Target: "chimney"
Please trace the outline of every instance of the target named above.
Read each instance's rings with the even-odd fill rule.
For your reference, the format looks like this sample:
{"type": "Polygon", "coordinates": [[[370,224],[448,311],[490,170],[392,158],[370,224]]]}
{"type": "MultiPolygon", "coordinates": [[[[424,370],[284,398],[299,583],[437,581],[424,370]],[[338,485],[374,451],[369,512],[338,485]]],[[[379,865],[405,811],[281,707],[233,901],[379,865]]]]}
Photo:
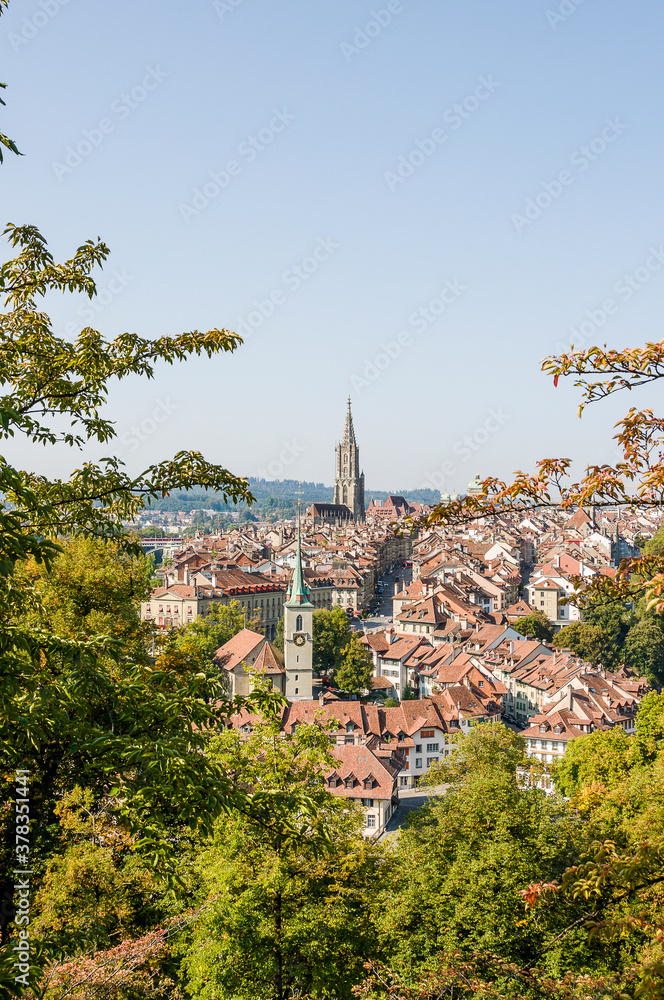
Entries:
{"type": "Polygon", "coordinates": [[[319,704],[322,707],[324,704],[324,693],[322,690],[319,694],[318,698],[319,704]]]}
{"type": "Polygon", "coordinates": [[[212,575],[211,580],[213,589],[217,589],[217,575],[216,571],[212,573],[212,575]]]}
{"type": "Polygon", "coordinates": [[[189,569],[188,565],[184,565],[184,581],[185,585],[189,585],[189,569]]]}
{"type": "Polygon", "coordinates": [[[385,638],[388,644],[392,644],[394,636],[394,629],[392,627],[385,629],[385,638]]]}
{"type": "Polygon", "coordinates": [[[510,640],[509,644],[509,648],[510,654],[514,654],[514,647],[515,645],[514,640],[510,640]]]}

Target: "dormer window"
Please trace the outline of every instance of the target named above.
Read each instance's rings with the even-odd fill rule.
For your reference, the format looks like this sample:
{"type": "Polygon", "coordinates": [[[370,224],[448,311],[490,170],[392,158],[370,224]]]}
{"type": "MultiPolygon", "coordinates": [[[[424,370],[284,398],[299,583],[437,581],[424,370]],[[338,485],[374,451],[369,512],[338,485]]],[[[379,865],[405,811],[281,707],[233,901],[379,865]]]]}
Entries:
{"type": "Polygon", "coordinates": [[[346,732],[351,733],[353,732],[355,727],[353,722],[348,722],[346,726],[346,732]]]}
{"type": "Polygon", "coordinates": [[[540,733],[542,733],[546,732],[546,727],[544,724],[540,724],[539,729],[540,733]]]}

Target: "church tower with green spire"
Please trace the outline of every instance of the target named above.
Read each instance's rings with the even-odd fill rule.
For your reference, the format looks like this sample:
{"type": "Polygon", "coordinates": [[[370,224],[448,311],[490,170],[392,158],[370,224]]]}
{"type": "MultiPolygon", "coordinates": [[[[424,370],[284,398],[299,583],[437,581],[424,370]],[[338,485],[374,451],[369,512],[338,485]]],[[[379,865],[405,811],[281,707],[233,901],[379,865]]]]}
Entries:
{"type": "Polygon", "coordinates": [[[311,700],[313,696],[313,617],[314,607],[309,599],[310,591],[305,582],[302,571],[300,509],[298,504],[297,545],[295,566],[284,610],[284,647],[286,682],[286,696],[289,701],[311,700]]]}

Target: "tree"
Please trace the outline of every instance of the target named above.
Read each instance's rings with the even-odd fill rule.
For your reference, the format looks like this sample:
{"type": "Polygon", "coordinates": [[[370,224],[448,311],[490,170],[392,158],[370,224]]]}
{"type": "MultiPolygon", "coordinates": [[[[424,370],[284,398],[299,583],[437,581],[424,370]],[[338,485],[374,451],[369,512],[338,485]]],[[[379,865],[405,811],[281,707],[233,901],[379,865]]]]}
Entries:
{"type": "Polygon", "coordinates": [[[213,604],[205,616],[200,616],[183,627],[178,633],[174,641],[175,646],[182,648],[192,644],[198,647],[204,659],[212,665],[214,654],[218,649],[246,627],[253,628],[255,624],[252,619],[246,622],[245,613],[239,603],[233,599],[228,605],[213,604]]]}
{"type": "Polygon", "coordinates": [[[371,687],[371,679],[373,675],[373,662],[370,653],[355,635],[351,635],[344,653],[342,664],[335,674],[335,685],[342,690],[359,695],[371,687]]]}
{"type": "Polygon", "coordinates": [[[525,755],[523,738],[499,724],[474,726],[467,735],[458,735],[450,761],[431,767],[426,783],[448,783],[446,795],[429,799],[401,832],[395,846],[396,862],[394,881],[383,894],[379,927],[389,945],[390,963],[401,972],[429,968],[432,956],[469,961],[476,953],[497,955],[510,962],[529,960],[543,940],[544,928],[524,918],[521,890],[532,881],[549,879],[553,871],[561,874],[570,855],[570,818],[537,789],[524,787],[518,772],[528,772],[532,763],[525,755]]]}
{"type": "Polygon", "coordinates": [[[623,729],[616,727],[607,731],[598,730],[568,742],[563,758],[554,768],[554,777],[557,788],[567,797],[572,797],[590,785],[606,788],[614,787],[622,781],[630,771],[633,761],[632,742],[623,729]]]}
{"type": "Polygon", "coordinates": [[[651,762],[657,758],[664,746],[664,693],[649,692],[641,701],[636,719],[636,732],[633,738],[636,757],[642,761],[651,762]]]}
{"type": "Polygon", "coordinates": [[[200,997],[232,996],[238,1000],[280,1000],[292,996],[351,998],[351,987],[362,979],[364,962],[378,953],[371,913],[373,900],[388,869],[381,846],[361,836],[361,812],[329,794],[320,773],[335,766],[326,731],[316,725],[299,725],[293,734],[280,735],[278,722],[266,722],[255,727],[250,737],[242,739],[236,729],[215,738],[209,750],[221,765],[243,775],[243,780],[260,787],[266,809],[258,822],[235,814],[219,820],[214,835],[201,856],[198,867],[201,883],[198,905],[206,907],[201,918],[194,925],[190,943],[183,948],[189,995],[200,997]],[[306,788],[313,808],[303,815],[296,793],[306,788]]]}
{"type": "Polygon", "coordinates": [[[563,627],[556,634],[553,640],[553,645],[557,648],[562,649],[569,648],[574,654],[587,661],[594,667],[602,666],[611,670],[622,662],[622,651],[614,635],[602,626],[583,621],[577,621],[563,627]]]}
{"type": "MultiPolygon", "coordinates": [[[[204,676],[149,666],[137,645],[136,618],[127,614],[127,588],[137,544],[122,530],[152,498],[195,485],[217,489],[236,500],[251,500],[247,482],[206,461],[198,452],[179,452],[175,457],[130,476],[116,457],[85,463],[67,479],[52,479],[15,468],[0,458],[0,767],[2,800],[10,802],[12,774],[19,768],[31,771],[31,809],[44,839],[34,860],[51,842],[55,803],[80,783],[100,797],[112,792],[127,825],[157,850],[164,851],[163,823],[211,824],[216,813],[232,804],[248,797],[201,752],[218,721],[205,700],[217,690],[204,676]],[[106,539],[120,575],[118,586],[79,559],[88,541],[98,556],[106,539]],[[58,609],[50,598],[59,595],[64,603],[58,609]],[[15,572],[24,561],[29,572],[15,572]]],[[[0,325],[0,435],[48,445],[65,444],[77,450],[92,442],[111,446],[116,429],[103,410],[112,382],[132,376],[153,377],[156,365],[235,350],[238,336],[221,328],[148,340],[127,332],[109,342],[89,326],[72,341],[57,337],[41,300],[56,290],[96,295],[93,271],[109,257],[104,243],[87,241],[63,264],[56,263],[35,226],[8,226],[5,232],[17,256],[0,266],[0,288],[5,306],[0,325]]],[[[4,814],[0,822],[0,898],[11,892],[15,854],[9,820],[4,814]]],[[[143,587],[143,575],[136,573],[134,598],[143,587]]],[[[9,928],[3,922],[0,943],[7,942],[9,928]]]]}
{"type": "Polygon", "coordinates": [[[284,652],[284,616],[282,615],[277,624],[276,631],[276,635],[273,644],[282,652],[284,652]]]}
{"type": "Polygon", "coordinates": [[[402,694],[402,700],[406,701],[411,700],[415,700],[415,692],[411,684],[407,683],[404,687],[402,694]]]}
{"type": "Polygon", "coordinates": [[[352,635],[348,618],[344,611],[338,607],[332,610],[319,609],[313,612],[313,663],[314,669],[318,674],[333,675],[340,667],[349,641],[352,635]]]}
{"type": "Polygon", "coordinates": [[[126,654],[130,652],[135,662],[146,662],[146,632],[140,621],[139,605],[149,594],[152,564],[150,559],[141,553],[134,554],[119,542],[73,535],[58,541],[60,550],[49,566],[32,559],[16,569],[15,580],[33,593],[35,600],[34,606],[20,611],[16,622],[25,621],[67,639],[103,635],[112,635],[123,642],[126,654]]]}
{"type": "Polygon", "coordinates": [[[624,655],[625,663],[640,676],[644,676],[652,683],[659,685],[664,684],[664,626],[661,615],[648,614],[632,626],[626,636],[624,647],[624,655]]]}
{"type": "Polygon", "coordinates": [[[518,629],[519,633],[532,639],[549,642],[553,639],[554,630],[551,622],[545,614],[540,609],[536,609],[531,614],[519,619],[518,624],[518,629]]]}
{"type": "MultiPolygon", "coordinates": [[[[664,506],[664,418],[655,416],[652,410],[631,408],[617,424],[614,439],[622,453],[622,460],[615,465],[591,465],[577,482],[569,482],[570,460],[566,458],[541,459],[534,474],[517,471],[511,483],[491,477],[483,480],[477,493],[449,503],[440,504],[423,522],[426,526],[445,525],[453,526],[504,513],[523,515],[538,509],[557,508],[571,512],[579,507],[640,509],[653,510],[664,506]]],[[[544,359],[541,369],[553,377],[554,387],[563,378],[573,378],[583,394],[578,415],[588,406],[624,390],[631,391],[664,377],[664,341],[648,342],[645,347],[620,350],[594,346],[582,351],[575,350],[544,359]]],[[[660,553],[623,560],[615,579],[600,575],[590,580],[575,578],[574,602],[583,610],[598,597],[605,603],[624,603],[645,595],[649,607],[664,612],[664,555],[660,553]]]]}

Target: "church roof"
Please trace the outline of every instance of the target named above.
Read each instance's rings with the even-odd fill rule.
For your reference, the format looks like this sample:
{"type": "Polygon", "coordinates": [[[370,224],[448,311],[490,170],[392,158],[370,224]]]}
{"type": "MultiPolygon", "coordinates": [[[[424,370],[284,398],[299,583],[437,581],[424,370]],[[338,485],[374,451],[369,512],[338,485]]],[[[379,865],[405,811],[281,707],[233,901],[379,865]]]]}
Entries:
{"type": "Polygon", "coordinates": [[[300,510],[298,506],[298,524],[296,558],[295,567],[288,596],[285,607],[301,607],[310,608],[314,606],[309,602],[310,589],[304,581],[301,556],[301,535],[300,510]]]}

